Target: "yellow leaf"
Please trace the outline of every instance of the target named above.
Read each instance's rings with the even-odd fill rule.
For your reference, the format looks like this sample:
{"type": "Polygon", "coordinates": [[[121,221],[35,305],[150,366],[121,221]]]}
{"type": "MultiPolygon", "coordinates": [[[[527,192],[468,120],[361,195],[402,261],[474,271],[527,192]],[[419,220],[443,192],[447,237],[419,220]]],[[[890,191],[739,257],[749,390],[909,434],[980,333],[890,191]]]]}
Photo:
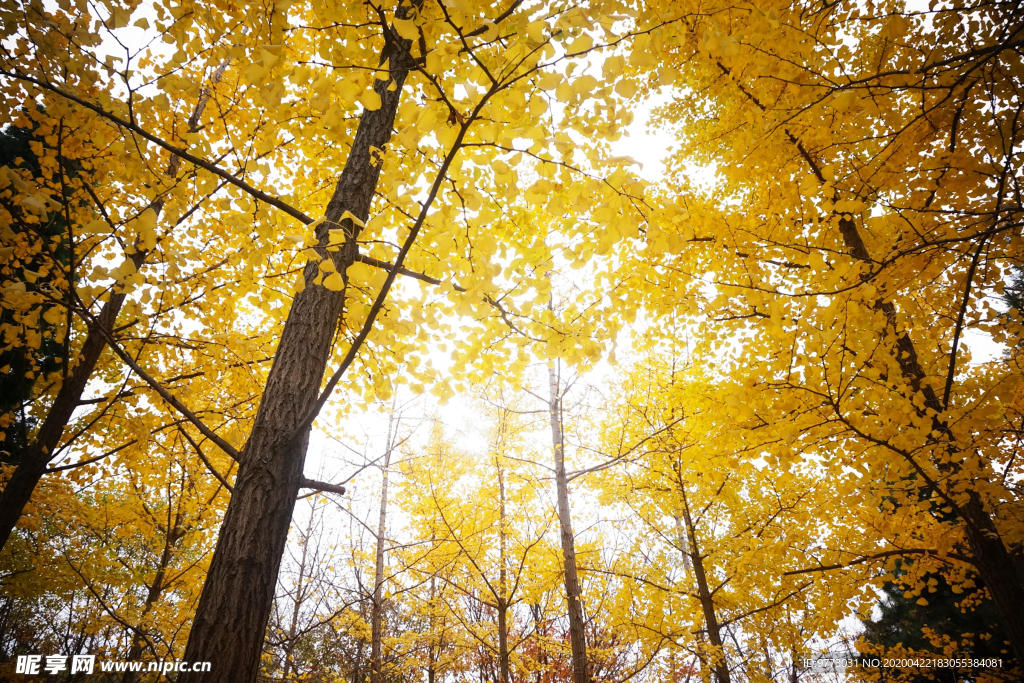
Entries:
{"type": "Polygon", "coordinates": [[[593,40],[588,34],[583,34],[572,42],[572,44],[568,46],[567,51],[571,54],[576,54],[588,51],[593,47],[593,40]]]}
{"type": "Polygon", "coordinates": [[[555,72],[545,72],[540,75],[537,80],[539,87],[543,90],[551,90],[557,88],[563,81],[562,75],[555,72]]]}
{"type": "Polygon", "coordinates": [[[22,199],[20,203],[25,209],[41,218],[45,219],[47,215],[46,203],[37,195],[33,195],[22,199]]]}
{"type": "Polygon", "coordinates": [[[344,289],[345,283],[343,279],[339,273],[335,272],[328,275],[323,281],[323,286],[332,291],[340,291],[344,289]]]}
{"type": "Polygon", "coordinates": [[[620,56],[610,56],[605,61],[602,68],[602,74],[606,80],[611,80],[617,78],[623,71],[625,64],[625,60],[620,56]]]}
{"type": "Polygon", "coordinates": [[[361,220],[354,216],[351,212],[346,210],[339,219],[339,223],[349,220],[354,224],[362,228],[366,226],[365,222],[361,220]]]}
{"type": "Polygon", "coordinates": [[[264,68],[269,69],[275,65],[278,61],[279,57],[265,49],[261,48],[260,53],[261,58],[262,62],[264,68]]]}
{"type": "Polygon", "coordinates": [[[440,54],[436,50],[430,52],[426,57],[426,72],[433,74],[437,74],[441,73],[443,69],[443,65],[440,54]]]}
{"type": "Polygon", "coordinates": [[[393,22],[393,27],[400,36],[408,40],[415,40],[419,37],[419,32],[414,21],[405,19],[395,18],[393,22]]]}
{"type": "Polygon", "coordinates": [[[625,98],[631,98],[637,93],[637,87],[633,81],[628,79],[618,81],[615,87],[615,92],[625,98]]]}
{"type": "Polygon", "coordinates": [[[380,109],[382,102],[380,95],[373,90],[366,90],[359,98],[359,102],[363,105],[366,110],[373,111],[380,109]]]}
{"type": "Polygon", "coordinates": [[[46,309],[42,316],[43,320],[52,325],[59,323],[63,317],[60,308],[56,306],[51,306],[46,309]]]}
{"type": "Polygon", "coordinates": [[[252,64],[245,69],[244,74],[247,81],[252,85],[261,85],[270,70],[257,64],[252,64]]]}
{"type": "Polygon", "coordinates": [[[530,40],[535,43],[540,43],[544,41],[545,37],[545,33],[548,27],[546,23],[542,21],[534,21],[527,28],[527,35],[530,40]]]}

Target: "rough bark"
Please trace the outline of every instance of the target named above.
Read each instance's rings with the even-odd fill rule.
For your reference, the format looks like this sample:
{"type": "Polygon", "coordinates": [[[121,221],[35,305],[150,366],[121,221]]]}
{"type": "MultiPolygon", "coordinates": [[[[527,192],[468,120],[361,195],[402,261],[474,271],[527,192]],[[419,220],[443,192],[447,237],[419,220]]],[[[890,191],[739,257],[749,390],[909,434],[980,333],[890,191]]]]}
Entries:
{"type": "MultiPolygon", "coordinates": [[[[5,546],[41,478],[45,473],[65,430],[81,400],[86,386],[106,345],[106,338],[101,330],[111,331],[125,301],[126,294],[119,290],[113,292],[103,305],[99,314],[87,332],[77,363],[58,391],[41,427],[0,495],[0,551],[5,546]]],[[[193,132],[198,130],[201,117],[210,96],[208,88],[203,90],[188,121],[188,131],[193,132]]],[[[150,252],[138,249],[128,257],[138,271],[150,252]]],[[[181,161],[179,157],[171,156],[165,175],[172,178],[177,175],[181,161]]],[[[219,82],[227,65],[226,61],[210,78],[214,84],[219,82]]],[[[164,205],[162,197],[149,206],[159,216],[164,205]]],[[[72,334],[69,328],[65,334],[72,334]]]]}
{"type": "Polygon", "coordinates": [[[570,641],[573,667],[573,683],[589,683],[589,677],[583,615],[571,518],[571,511],[568,496],[568,485],[564,459],[563,436],[561,422],[561,399],[557,373],[552,364],[549,368],[549,413],[555,464],[556,493],[561,543],[563,556],[564,582],[566,594],[570,641]]]}
{"type": "MultiPolygon", "coordinates": [[[[233,493],[223,522],[184,656],[187,661],[214,661],[212,673],[182,673],[178,683],[244,683],[256,680],[262,646],[283,549],[301,479],[310,430],[306,419],[316,402],[338,322],[344,307],[345,294],[312,284],[319,267],[311,262],[304,270],[305,287],[293,300],[249,440],[244,448],[233,493]]],[[[337,271],[342,274],[355,259],[359,226],[342,217],[347,211],[361,221],[367,221],[381,166],[371,158],[371,148],[384,149],[390,140],[403,85],[408,73],[408,42],[394,37],[387,41],[380,62],[389,61],[391,81],[376,80],[375,89],[382,102],[376,111],[363,111],[347,162],[316,234],[321,248],[328,243],[328,230],[341,225],[349,236],[344,248],[333,254],[337,271]]]]}
{"type": "Polygon", "coordinates": [[[682,512],[688,544],[688,551],[684,549],[683,554],[689,558],[697,587],[708,636],[708,640],[713,649],[711,654],[713,670],[718,683],[732,683],[723,645],[720,622],[717,618],[713,597],[708,582],[694,527],[685,493],[681,491],[683,506],[682,512]]]}

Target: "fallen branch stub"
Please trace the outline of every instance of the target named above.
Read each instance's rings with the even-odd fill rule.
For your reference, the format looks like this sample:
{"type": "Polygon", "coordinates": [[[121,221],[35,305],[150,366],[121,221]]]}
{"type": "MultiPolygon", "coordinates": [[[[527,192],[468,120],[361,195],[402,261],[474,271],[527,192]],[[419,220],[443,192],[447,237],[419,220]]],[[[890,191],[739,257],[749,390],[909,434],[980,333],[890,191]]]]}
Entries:
{"type": "Polygon", "coordinates": [[[335,493],[339,495],[344,495],[346,491],[344,486],[337,485],[304,478],[303,477],[300,483],[300,488],[304,488],[327,493],[335,493]]]}

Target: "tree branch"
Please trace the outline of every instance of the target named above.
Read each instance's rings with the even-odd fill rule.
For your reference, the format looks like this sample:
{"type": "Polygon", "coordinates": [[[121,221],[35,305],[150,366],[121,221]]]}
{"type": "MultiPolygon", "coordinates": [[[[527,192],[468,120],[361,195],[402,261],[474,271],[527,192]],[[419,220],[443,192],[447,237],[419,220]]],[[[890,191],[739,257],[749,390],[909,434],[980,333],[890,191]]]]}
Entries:
{"type": "Polygon", "coordinates": [[[125,120],[112,113],[108,112],[102,108],[46,82],[27,75],[0,69],[0,74],[19,80],[26,81],[76,103],[90,110],[120,127],[130,131],[161,147],[175,155],[235,185],[253,197],[280,210],[306,224],[314,223],[313,219],[301,211],[278,198],[255,188],[214,164],[190,154],[186,151],[173,145],[147,131],[136,124],[125,120]]]}

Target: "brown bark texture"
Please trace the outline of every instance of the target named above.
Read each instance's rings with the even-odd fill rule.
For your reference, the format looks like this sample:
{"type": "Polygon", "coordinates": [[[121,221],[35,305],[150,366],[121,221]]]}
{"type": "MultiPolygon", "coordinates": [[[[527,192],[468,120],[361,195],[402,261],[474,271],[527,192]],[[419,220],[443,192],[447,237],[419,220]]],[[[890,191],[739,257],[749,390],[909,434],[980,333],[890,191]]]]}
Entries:
{"type": "MultiPolygon", "coordinates": [[[[212,662],[211,673],[182,673],[177,683],[244,683],[256,680],[263,640],[273,599],[276,580],[303,469],[310,428],[306,419],[316,402],[336,330],[344,308],[345,294],[312,284],[319,267],[311,262],[304,270],[305,287],[293,300],[249,440],[244,448],[231,500],[227,509],[183,659],[212,662]]],[[[367,221],[381,167],[371,156],[371,148],[385,149],[390,139],[403,86],[409,71],[409,43],[392,32],[379,61],[389,63],[391,80],[376,80],[375,90],[382,100],[379,110],[362,112],[348,160],[317,232],[322,255],[327,256],[328,230],[341,225],[349,236],[344,247],[333,255],[337,271],[343,274],[356,258],[359,226],[342,216],[348,211],[362,222],[367,221]]]]}

